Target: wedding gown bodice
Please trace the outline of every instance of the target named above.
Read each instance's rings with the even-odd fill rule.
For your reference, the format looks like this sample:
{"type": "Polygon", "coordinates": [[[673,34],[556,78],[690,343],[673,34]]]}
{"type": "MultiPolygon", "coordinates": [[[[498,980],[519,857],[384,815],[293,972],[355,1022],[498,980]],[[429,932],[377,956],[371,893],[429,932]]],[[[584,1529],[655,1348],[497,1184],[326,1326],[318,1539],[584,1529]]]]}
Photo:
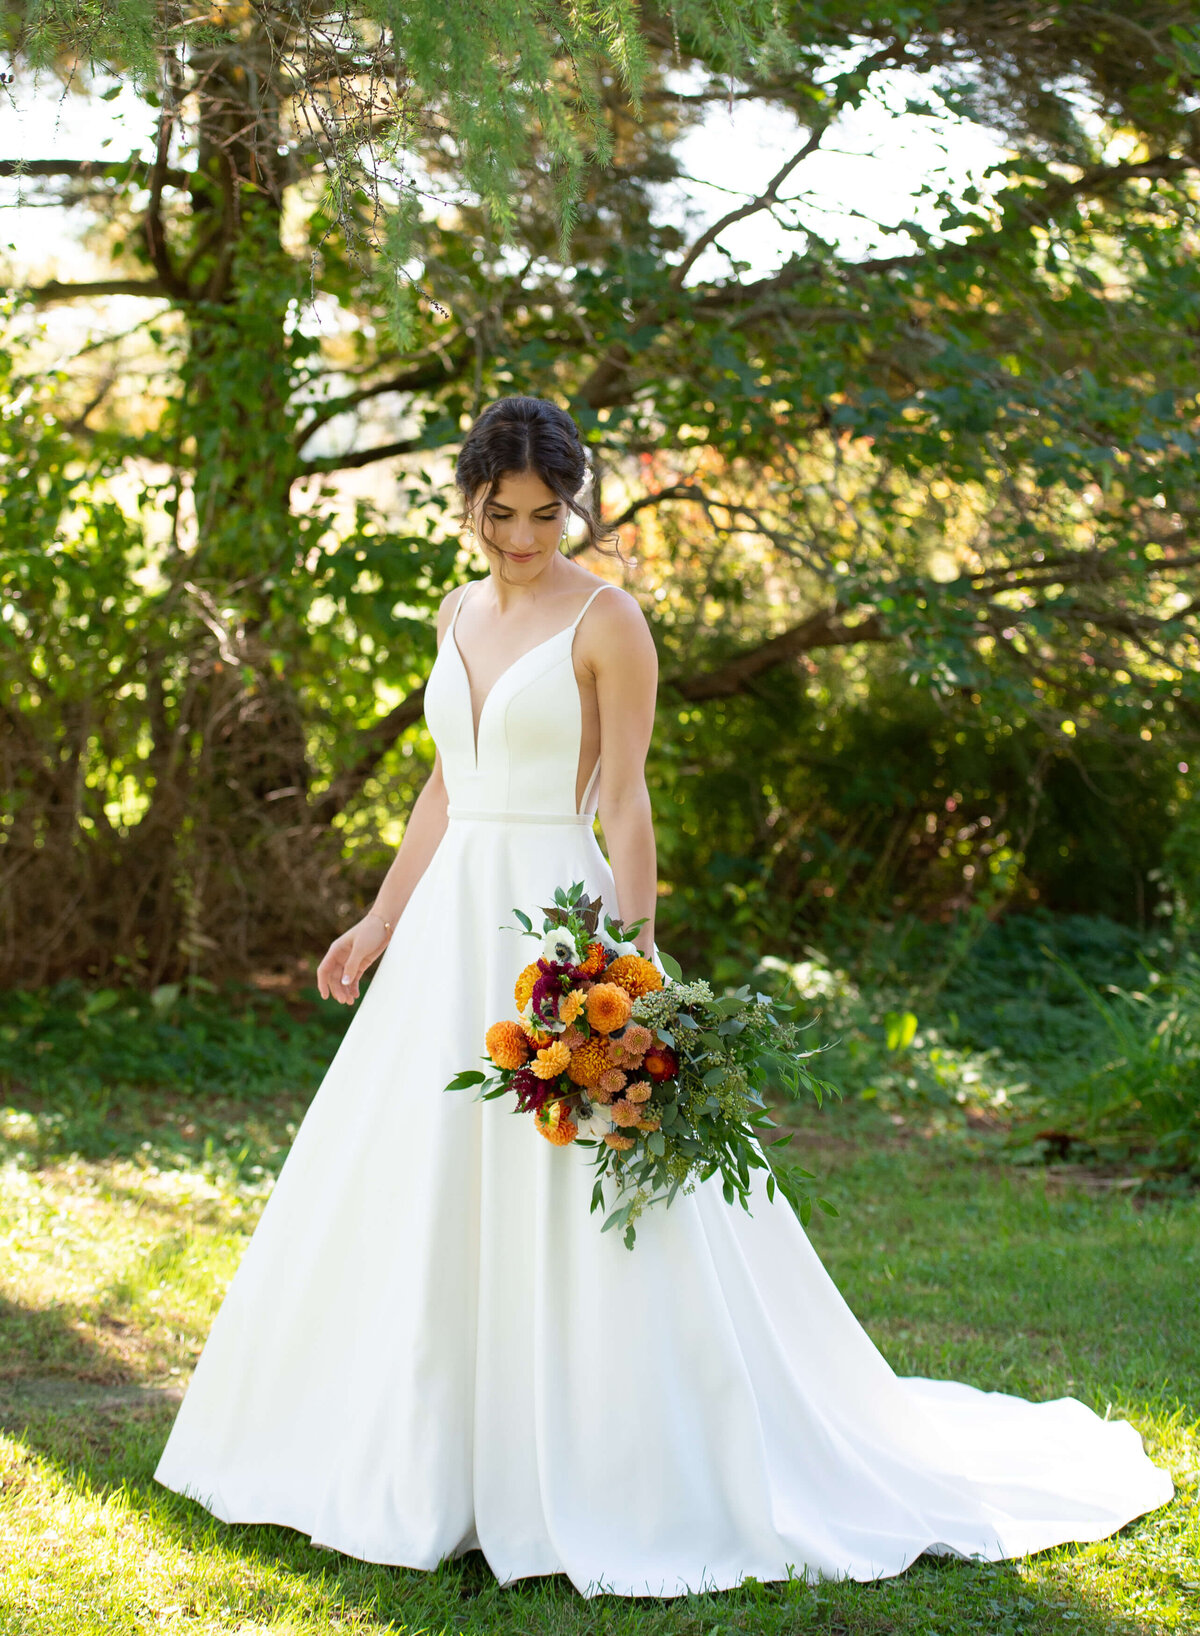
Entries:
{"type": "Polygon", "coordinates": [[[525,820],[591,824],[596,812],[589,809],[599,773],[598,757],[578,809],[576,799],[582,732],[582,707],[573,661],[574,635],[588,607],[608,583],[601,583],[588,597],[570,624],[515,658],[496,679],[481,704],[476,745],[470,682],[455,633],[458,615],[470,587],[460,595],[426,686],[425,712],[428,728],[441,756],[450,819],[489,816],[517,822],[525,820]]]}

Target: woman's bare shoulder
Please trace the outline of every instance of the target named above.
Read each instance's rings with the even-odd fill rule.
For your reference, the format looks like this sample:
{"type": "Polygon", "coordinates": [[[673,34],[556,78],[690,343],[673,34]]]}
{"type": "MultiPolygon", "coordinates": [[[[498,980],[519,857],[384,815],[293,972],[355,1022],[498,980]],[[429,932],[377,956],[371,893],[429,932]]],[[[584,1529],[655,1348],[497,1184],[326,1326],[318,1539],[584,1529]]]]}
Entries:
{"type": "Polygon", "coordinates": [[[632,656],[649,659],[656,658],[656,650],[648,621],[637,598],[625,589],[609,582],[604,593],[593,600],[582,623],[585,640],[586,657],[593,668],[607,655],[625,660],[632,656]]]}
{"type": "Polygon", "coordinates": [[[648,622],[638,599],[628,589],[606,581],[606,595],[597,597],[588,612],[598,612],[600,617],[613,625],[635,626],[649,630],[648,622]]]}

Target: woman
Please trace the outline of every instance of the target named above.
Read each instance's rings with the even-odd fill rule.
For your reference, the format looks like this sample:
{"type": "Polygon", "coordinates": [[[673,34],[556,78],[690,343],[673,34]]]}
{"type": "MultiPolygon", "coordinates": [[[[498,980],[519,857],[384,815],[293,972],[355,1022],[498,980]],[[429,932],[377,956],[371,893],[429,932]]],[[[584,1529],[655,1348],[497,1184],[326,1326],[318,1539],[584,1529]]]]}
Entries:
{"type": "Polygon", "coordinates": [[[1174,1493],[1127,1422],[1104,1422],[1073,1398],[1039,1404],[950,1382],[897,1378],[846,1307],[786,1203],[768,1203],[762,1172],[754,1171],[753,1214],[725,1204],[718,1177],[642,1217],[632,1252],[588,1210],[593,1176],[585,1153],[547,1143],[502,1104],[441,1088],[480,1054],[486,1025],[513,1012],[513,979],[530,957],[511,910],[539,907],[576,879],[627,923],[647,917],[636,943],[654,960],[655,851],[644,771],[657,683],[654,644],[635,600],[558,554],[571,515],[593,528],[578,502],[587,462],[573,421],[550,403],[518,397],[491,405],[465,438],[456,473],[490,576],[445,598],[425,704],[436,760],[372,910],[332,945],[319,970],[320,993],[353,1005],[363,972],[382,954],[377,972],[311,1106],[215,1324],[155,1475],[228,1521],[285,1523],[359,1559],[424,1568],[479,1546],[501,1582],[564,1571],[581,1592],[666,1595],[797,1575],[870,1579],[899,1573],[926,1549],[998,1559],[1108,1534],[1174,1493]],[[610,852],[606,861],[591,827],[598,812],[610,852]]]}

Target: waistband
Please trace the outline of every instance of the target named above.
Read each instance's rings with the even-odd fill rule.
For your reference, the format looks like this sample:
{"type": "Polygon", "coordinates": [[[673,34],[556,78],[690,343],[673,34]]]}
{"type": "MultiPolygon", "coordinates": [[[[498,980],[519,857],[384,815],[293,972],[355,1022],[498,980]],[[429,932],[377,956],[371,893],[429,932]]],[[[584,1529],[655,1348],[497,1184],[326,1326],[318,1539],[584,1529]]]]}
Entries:
{"type": "Polygon", "coordinates": [[[545,825],[567,824],[592,827],[596,814],[544,813],[533,813],[505,810],[462,809],[451,805],[447,809],[447,816],[450,821],[461,820],[475,821],[479,820],[503,823],[545,825]]]}

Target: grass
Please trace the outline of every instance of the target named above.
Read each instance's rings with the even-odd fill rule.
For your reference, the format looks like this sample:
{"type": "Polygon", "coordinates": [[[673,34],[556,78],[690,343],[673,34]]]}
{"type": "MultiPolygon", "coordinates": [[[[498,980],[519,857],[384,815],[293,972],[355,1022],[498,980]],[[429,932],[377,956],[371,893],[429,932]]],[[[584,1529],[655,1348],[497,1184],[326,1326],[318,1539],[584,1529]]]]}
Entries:
{"type": "Polygon", "coordinates": [[[30,1098],[4,1115],[0,1213],[0,1626],[4,1636],[153,1632],[324,1633],[341,1630],[560,1636],[822,1632],[954,1636],[958,1633],[1200,1631],[1200,1528],[1195,1507],[1200,1449],[1200,1220],[1187,1200],[1135,1201],[1117,1192],[1090,1193],[1003,1163],[991,1142],[956,1133],[931,1134],[870,1107],[839,1107],[796,1123],[797,1158],[811,1157],[843,1213],[812,1225],[819,1249],[861,1320],[896,1367],[1042,1397],[1071,1392],[1097,1409],[1132,1419],[1180,1489],[1175,1504],[1106,1541],[989,1567],[928,1558],[899,1578],[870,1585],[777,1583],[675,1599],[580,1598],[565,1578],[530,1579],[501,1590],[478,1552],[428,1573],[372,1566],[317,1549],[288,1529],[225,1526],[151,1480],[178,1394],[249,1234],[296,1119],[296,1094],[257,1088],[243,1101],[224,1095],[219,1126],[239,1153],[253,1125],[256,1175],[222,1160],[185,1097],[167,1117],[161,1093],[112,1104],[109,1156],[65,1157],[59,1126],[30,1098]],[[137,1131],[158,1128],[161,1139],[143,1148],[137,1131]]]}

